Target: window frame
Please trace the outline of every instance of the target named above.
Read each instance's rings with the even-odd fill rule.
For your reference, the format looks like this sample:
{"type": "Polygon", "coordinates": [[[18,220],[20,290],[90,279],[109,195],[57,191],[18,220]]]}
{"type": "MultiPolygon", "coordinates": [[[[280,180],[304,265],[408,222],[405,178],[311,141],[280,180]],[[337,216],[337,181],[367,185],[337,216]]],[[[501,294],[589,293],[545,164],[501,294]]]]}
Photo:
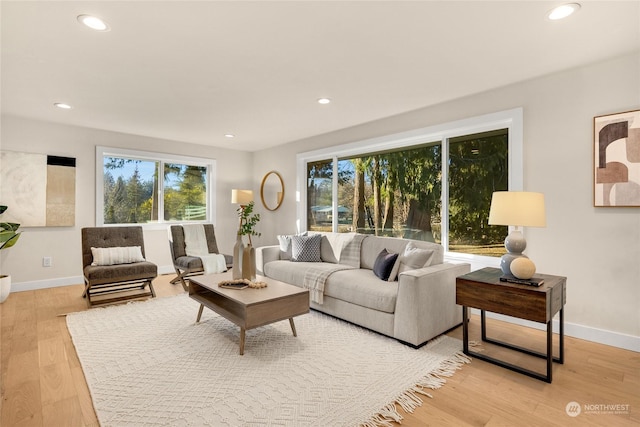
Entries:
{"type": "Polygon", "coordinates": [[[164,221],[164,179],[158,179],[159,203],[158,211],[163,213],[156,223],[135,223],[105,224],[104,219],[104,157],[122,157],[149,161],[160,162],[160,171],[165,163],[173,163],[204,167],[207,167],[207,199],[206,220],[190,221],[188,223],[211,223],[215,225],[216,218],[215,214],[216,210],[216,160],[214,159],[162,153],[103,146],[96,146],[96,226],[104,227],[115,226],[141,226],[147,230],[153,230],[166,229],[167,225],[183,223],[186,221],[164,221]]]}
{"type": "MultiPolygon", "coordinates": [[[[338,159],[353,156],[363,155],[373,152],[402,149],[427,143],[440,141],[442,148],[442,205],[441,217],[443,218],[441,234],[441,243],[445,250],[445,260],[457,262],[471,262],[473,266],[499,266],[500,258],[449,251],[449,221],[448,217],[449,199],[448,165],[449,157],[449,140],[456,137],[502,129],[508,129],[508,171],[510,191],[522,191],[524,178],[523,161],[523,110],[521,107],[473,117],[408,131],[301,153],[296,156],[297,168],[296,192],[297,196],[297,224],[299,232],[307,229],[307,202],[306,198],[307,178],[307,163],[322,160],[333,159],[333,177],[337,176],[338,159]]],[[[335,201],[338,196],[338,182],[334,178],[332,191],[333,203],[333,217],[338,218],[338,205],[335,201]]],[[[334,220],[332,230],[337,233],[338,225],[334,220]]]]}

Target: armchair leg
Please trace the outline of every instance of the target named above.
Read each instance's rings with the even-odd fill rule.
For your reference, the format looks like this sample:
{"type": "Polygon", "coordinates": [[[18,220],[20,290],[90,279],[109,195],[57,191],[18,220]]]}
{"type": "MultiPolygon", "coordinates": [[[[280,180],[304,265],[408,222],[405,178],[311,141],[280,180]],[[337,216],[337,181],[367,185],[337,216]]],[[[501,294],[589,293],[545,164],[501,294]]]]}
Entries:
{"type": "Polygon", "coordinates": [[[148,283],[151,294],[151,297],[154,298],[156,297],[155,291],[152,282],[152,280],[149,280],[148,283]]]}
{"type": "Polygon", "coordinates": [[[175,268],[176,273],[176,277],[171,280],[170,283],[175,285],[179,282],[180,282],[184,290],[188,292],[188,285],[185,280],[184,276],[178,268],[175,268]]]}
{"type": "Polygon", "coordinates": [[[85,282],[85,287],[84,291],[82,295],[83,298],[86,298],[87,297],[90,285],[89,284],[85,282]]]}

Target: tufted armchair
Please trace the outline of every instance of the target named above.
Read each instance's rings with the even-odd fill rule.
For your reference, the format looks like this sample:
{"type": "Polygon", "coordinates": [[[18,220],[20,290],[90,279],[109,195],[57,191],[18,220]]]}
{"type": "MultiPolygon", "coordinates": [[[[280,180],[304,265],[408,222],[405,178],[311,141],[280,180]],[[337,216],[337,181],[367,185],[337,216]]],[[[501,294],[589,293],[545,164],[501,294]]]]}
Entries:
{"type": "Polygon", "coordinates": [[[142,226],[120,226],[118,227],[91,227],[82,229],[82,259],[85,288],[83,295],[89,306],[145,297],[155,297],[152,281],[157,275],[157,265],[144,260],[144,243],[142,226]],[[94,296],[119,293],[119,296],[94,300],[94,296]]]}
{"type": "MultiPolygon", "coordinates": [[[[204,271],[202,261],[199,257],[187,256],[186,251],[184,230],[182,225],[171,225],[169,231],[169,244],[176,276],[171,282],[173,284],[181,283],[185,291],[188,291],[188,286],[185,280],[188,276],[196,274],[202,274],[204,271]]],[[[209,253],[219,253],[215,235],[215,230],[213,224],[204,224],[204,229],[209,253]]],[[[224,256],[227,264],[227,268],[231,268],[233,263],[233,257],[225,254],[224,256]]]]}

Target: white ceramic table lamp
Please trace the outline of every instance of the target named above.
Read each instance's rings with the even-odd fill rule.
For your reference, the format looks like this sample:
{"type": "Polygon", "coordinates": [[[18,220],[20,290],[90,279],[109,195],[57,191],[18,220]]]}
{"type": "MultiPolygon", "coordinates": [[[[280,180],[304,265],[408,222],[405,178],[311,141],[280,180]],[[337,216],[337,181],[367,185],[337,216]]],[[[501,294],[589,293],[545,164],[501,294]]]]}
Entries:
{"type": "MultiPolygon", "coordinates": [[[[506,253],[501,257],[501,269],[504,274],[513,274],[511,263],[518,258],[528,258],[522,254],[526,247],[526,241],[519,227],[546,227],[544,194],[532,192],[500,191],[493,193],[488,224],[493,225],[515,226],[505,240],[506,253]]],[[[518,271],[516,277],[523,279],[529,279],[535,271],[535,266],[533,262],[527,263],[517,263],[522,265],[522,272],[518,271]]]]}

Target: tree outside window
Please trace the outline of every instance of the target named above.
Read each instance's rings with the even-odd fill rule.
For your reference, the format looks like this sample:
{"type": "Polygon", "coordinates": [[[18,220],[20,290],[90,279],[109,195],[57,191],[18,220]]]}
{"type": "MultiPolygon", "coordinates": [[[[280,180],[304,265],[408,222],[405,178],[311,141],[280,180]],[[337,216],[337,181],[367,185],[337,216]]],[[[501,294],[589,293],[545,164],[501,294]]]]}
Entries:
{"type": "Polygon", "coordinates": [[[203,166],[144,159],[104,155],[103,160],[103,216],[104,224],[135,224],[165,222],[202,221],[207,220],[208,180],[208,167],[203,166]]]}
{"type": "MultiPolygon", "coordinates": [[[[331,231],[335,222],[339,232],[354,232],[437,242],[442,243],[443,175],[443,140],[401,149],[337,159],[337,218],[333,218],[333,189],[334,159],[307,163],[307,229],[317,231],[331,231]]],[[[487,226],[488,214],[493,191],[508,190],[508,130],[495,131],[449,139],[445,141],[447,147],[448,197],[444,205],[447,210],[445,218],[448,222],[448,250],[491,256],[501,256],[504,252],[503,240],[507,232],[505,227],[487,226]]]]}

